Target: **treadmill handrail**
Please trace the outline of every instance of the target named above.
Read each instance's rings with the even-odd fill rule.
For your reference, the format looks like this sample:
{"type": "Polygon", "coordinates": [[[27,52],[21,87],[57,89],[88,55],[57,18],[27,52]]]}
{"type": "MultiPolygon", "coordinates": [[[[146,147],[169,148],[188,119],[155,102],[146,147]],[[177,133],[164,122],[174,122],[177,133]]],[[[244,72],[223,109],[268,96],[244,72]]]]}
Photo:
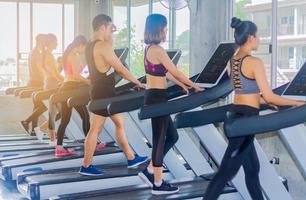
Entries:
{"type": "Polygon", "coordinates": [[[19,98],[31,98],[34,93],[37,92],[41,91],[43,89],[30,89],[28,90],[24,90],[19,92],[19,98]]]}
{"type": "Polygon", "coordinates": [[[296,107],[273,113],[265,115],[255,116],[231,120],[224,125],[226,135],[231,138],[232,137],[236,137],[253,135],[278,130],[296,125],[302,123],[306,122],[306,105],[296,107]]]}
{"type": "Polygon", "coordinates": [[[224,121],[226,117],[226,113],[232,105],[233,104],[229,104],[229,105],[222,106],[214,108],[196,111],[180,113],[176,115],[174,121],[174,125],[176,128],[180,128],[195,127],[206,125],[215,123],[222,122],[224,121]]]}
{"type": "Polygon", "coordinates": [[[50,98],[49,97],[53,94],[58,91],[58,88],[54,89],[52,89],[40,91],[34,93],[33,96],[34,100],[39,101],[45,100],[50,98]]]}
{"type": "Polygon", "coordinates": [[[214,87],[205,90],[205,91],[193,94],[192,94],[188,96],[162,103],[142,107],[140,112],[138,116],[140,120],[156,117],[174,114],[175,113],[181,112],[192,109],[224,96],[230,93],[233,89],[229,79],[226,79],[226,80],[214,87]]]}
{"type": "Polygon", "coordinates": [[[67,101],[68,108],[69,107],[73,108],[72,107],[87,105],[90,101],[90,96],[88,93],[87,95],[81,96],[76,96],[70,97],[67,101]]]}
{"type": "MultiPolygon", "coordinates": [[[[195,127],[202,126],[215,123],[224,122],[224,121],[226,117],[226,113],[230,108],[233,104],[229,104],[227,105],[221,106],[213,108],[196,111],[192,111],[188,112],[180,113],[176,115],[174,120],[174,124],[176,128],[180,128],[195,127]]],[[[276,93],[278,93],[276,92],[282,93],[288,84],[288,83],[272,90],[276,93]]],[[[261,111],[271,109],[269,110],[274,110],[274,108],[266,104],[262,104],[260,108],[261,111]]],[[[280,107],[280,110],[288,109],[290,107],[280,107]]]]}
{"type": "Polygon", "coordinates": [[[119,102],[123,101],[127,99],[132,99],[145,96],[144,95],[145,90],[141,90],[139,91],[133,92],[109,98],[99,99],[90,101],[89,105],[89,109],[92,113],[93,112],[100,110],[107,109],[107,107],[111,104],[109,103],[115,102],[119,102]]]}
{"type": "MultiPolygon", "coordinates": [[[[144,96],[136,96],[138,97],[128,98],[123,98],[122,101],[118,101],[112,102],[108,105],[107,109],[109,114],[112,115],[119,113],[128,112],[133,111],[138,109],[144,105],[144,96]]],[[[168,100],[184,95],[185,93],[181,87],[170,82],[167,89],[168,95],[168,100]]],[[[198,75],[197,73],[196,75],[190,78],[190,80],[194,81],[198,75]]]]}
{"type": "Polygon", "coordinates": [[[85,85],[78,88],[69,90],[62,92],[56,93],[52,95],[51,96],[49,100],[51,104],[59,103],[67,101],[70,97],[77,96],[84,96],[88,94],[89,94],[89,85],[85,85]]]}

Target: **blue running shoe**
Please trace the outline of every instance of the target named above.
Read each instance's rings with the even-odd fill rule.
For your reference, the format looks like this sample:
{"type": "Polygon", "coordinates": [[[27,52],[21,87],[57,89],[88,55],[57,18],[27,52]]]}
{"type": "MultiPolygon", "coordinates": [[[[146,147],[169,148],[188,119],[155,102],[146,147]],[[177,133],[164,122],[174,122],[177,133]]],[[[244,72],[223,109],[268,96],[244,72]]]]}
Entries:
{"type": "Polygon", "coordinates": [[[97,168],[92,165],[90,165],[86,168],[83,166],[80,168],[79,173],[80,174],[88,176],[98,176],[103,175],[104,171],[101,169],[97,168]]]}
{"type": "Polygon", "coordinates": [[[135,168],[144,163],[148,161],[148,157],[146,156],[142,157],[137,155],[138,154],[135,154],[135,158],[132,160],[128,160],[128,167],[126,168],[135,168]]]}

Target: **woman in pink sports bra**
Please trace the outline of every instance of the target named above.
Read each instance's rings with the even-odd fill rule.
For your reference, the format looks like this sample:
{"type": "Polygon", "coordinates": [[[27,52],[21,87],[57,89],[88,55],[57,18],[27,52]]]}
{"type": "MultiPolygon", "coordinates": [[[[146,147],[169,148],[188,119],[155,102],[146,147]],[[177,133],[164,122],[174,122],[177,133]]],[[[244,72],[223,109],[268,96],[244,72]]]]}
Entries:
{"type": "MultiPolygon", "coordinates": [[[[67,47],[63,55],[63,69],[65,73],[65,77],[64,82],[59,89],[58,93],[65,95],[65,93],[69,92],[69,96],[67,93],[67,100],[73,95],[78,95],[80,87],[89,86],[90,82],[89,79],[82,77],[81,74],[84,68],[81,61],[81,56],[84,52],[87,41],[84,36],[81,35],[76,37],[72,43],[67,47]]],[[[63,147],[63,139],[65,132],[67,126],[70,120],[72,112],[72,108],[68,107],[67,102],[63,100],[60,104],[61,123],[57,131],[57,144],[55,152],[55,156],[69,156],[75,153],[68,150],[63,147]]],[[[89,129],[90,125],[89,118],[89,114],[86,106],[76,106],[75,109],[79,114],[82,120],[82,125],[84,134],[86,135],[89,129]]],[[[50,132],[55,132],[55,124],[56,112],[52,113],[50,111],[49,116],[49,128],[50,132]]],[[[50,100],[50,106],[59,106],[54,104],[50,100]]],[[[54,110],[53,108],[49,110],[54,110]]]]}

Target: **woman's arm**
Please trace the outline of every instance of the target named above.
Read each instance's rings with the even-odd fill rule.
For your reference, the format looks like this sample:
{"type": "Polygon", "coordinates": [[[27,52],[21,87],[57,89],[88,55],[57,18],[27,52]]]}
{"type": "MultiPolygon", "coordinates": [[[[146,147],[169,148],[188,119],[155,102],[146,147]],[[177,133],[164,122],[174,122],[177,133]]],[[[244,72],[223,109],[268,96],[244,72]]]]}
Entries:
{"type": "Polygon", "coordinates": [[[74,79],[85,83],[88,84],[90,84],[89,79],[87,79],[81,76],[80,73],[79,68],[81,64],[80,60],[79,59],[76,55],[69,55],[67,59],[71,63],[72,67],[72,75],[74,79]]]}
{"type": "Polygon", "coordinates": [[[253,57],[252,63],[253,63],[252,66],[254,66],[254,76],[262,94],[263,99],[267,104],[271,104],[281,106],[287,106],[285,105],[292,106],[297,106],[305,104],[305,102],[303,101],[298,101],[285,98],[278,95],[273,92],[267,80],[264,66],[263,62],[260,59],[256,58],[253,57]]]}
{"type": "Polygon", "coordinates": [[[174,83],[179,86],[183,88],[187,95],[189,94],[189,89],[186,85],[179,81],[175,78],[173,77],[171,73],[166,73],[166,78],[174,83]]]}
{"type": "Polygon", "coordinates": [[[58,81],[62,82],[64,79],[64,77],[60,75],[58,71],[57,72],[57,67],[55,59],[53,55],[53,54],[50,53],[46,55],[45,60],[46,58],[45,63],[45,67],[44,69],[46,74],[47,72],[47,75],[50,75],[57,79],[58,81]]]}
{"type": "Polygon", "coordinates": [[[203,91],[204,89],[200,87],[186,77],[182,72],[178,70],[170,59],[166,52],[163,48],[160,47],[157,51],[157,57],[159,61],[168,71],[173,77],[182,83],[193,88],[197,91],[203,91]]]}

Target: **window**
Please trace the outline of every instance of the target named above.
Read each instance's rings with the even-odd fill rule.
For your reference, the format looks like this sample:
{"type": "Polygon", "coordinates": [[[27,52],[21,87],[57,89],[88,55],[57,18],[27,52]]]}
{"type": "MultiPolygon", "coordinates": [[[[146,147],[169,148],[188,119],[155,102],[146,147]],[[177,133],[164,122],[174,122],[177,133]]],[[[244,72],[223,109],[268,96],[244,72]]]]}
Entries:
{"type": "Polygon", "coordinates": [[[287,17],[281,17],[281,24],[287,24],[288,22],[287,21],[287,17]]]}
{"type": "Polygon", "coordinates": [[[190,59],[189,55],[189,51],[190,25],[190,14],[189,9],[190,8],[186,7],[184,8],[176,11],[176,21],[180,23],[176,27],[176,35],[175,48],[179,49],[182,51],[182,55],[180,59],[180,61],[178,65],[185,75],[189,75],[189,59],[190,59]]]}
{"type": "Polygon", "coordinates": [[[130,70],[135,76],[140,77],[145,74],[143,65],[144,53],[144,49],[145,45],[143,39],[144,30],[146,17],[150,14],[150,8],[152,9],[152,13],[158,13],[164,15],[168,21],[168,34],[167,41],[161,45],[166,49],[175,44],[173,48],[180,48],[183,52],[179,65],[184,73],[188,75],[189,67],[189,10],[187,7],[181,10],[174,12],[170,12],[170,10],[162,5],[159,0],[113,0],[112,3],[111,11],[114,23],[117,27],[118,31],[114,35],[114,46],[118,48],[126,46],[130,47],[129,56],[129,62],[130,70]],[[171,15],[176,20],[177,25],[170,27],[170,21],[171,15]],[[129,12],[131,16],[127,16],[129,12]],[[131,38],[128,38],[129,34],[131,38]]]}
{"type": "Polygon", "coordinates": [[[31,49],[31,35],[33,36],[32,41],[33,45],[35,42],[35,36],[39,33],[54,33],[58,39],[58,46],[55,52],[58,55],[62,53],[64,49],[74,38],[74,4],[50,3],[44,3],[44,1],[35,1],[35,3],[29,1],[1,2],[0,0],[0,11],[3,16],[5,16],[5,20],[0,20],[0,26],[5,27],[5,31],[2,31],[0,39],[1,46],[0,47],[0,90],[3,90],[4,88],[18,85],[24,85],[28,82],[29,76],[28,71],[28,55],[31,49]],[[32,22],[33,28],[32,34],[31,32],[30,26],[32,22]],[[31,22],[31,13],[33,17],[31,22]]]}
{"type": "Polygon", "coordinates": [[[127,14],[128,10],[128,5],[126,0],[119,0],[115,1],[112,1],[112,9],[113,21],[117,29],[117,30],[114,34],[114,47],[117,48],[122,48],[127,47],[129,46],[128,35],[129,37],[128,22],[128,18],[127,14]]]}
{"type": "Polygon", "coordinates": [[[303,46],[302,49],[302,58],[305,59],[306,59],[306,46],[303,46]]]}
{"type": "Polygon", "coordinates": [[[144,51],[145,45],[143,40],[144,35],[145,21],[146,18],[149,14],[149,1],[130,1],[133,2],[131,9],[131,30],[130,57],[130,69],[135,76],[138,77],[145,75],[144,68],[144,51]]]}
{"type": "Polygon", "coordinates": [[[2,16],[5,16],[5,21],[4,19],[0,20],[0,27],[5,27],[5,31],[1,31],[0,44],[0,88],[1,90],[7,87],[16,85],[17,81],[17,73],[16,75],[17,69],[16,57],[17,47],[17,39],[16,41],[17,33],[17,26],[12,26],[12,24],[16,24],[17,18],[17,14],[16,9],[17,11],[16,3],[6,2],[0,2],[0,12],[2,16]]]}
{"type": "Polygon", "coordinates": [[[289,47],[288,50],[288,59],[293,59],[294,57],[294,47],[289,47]]]}

